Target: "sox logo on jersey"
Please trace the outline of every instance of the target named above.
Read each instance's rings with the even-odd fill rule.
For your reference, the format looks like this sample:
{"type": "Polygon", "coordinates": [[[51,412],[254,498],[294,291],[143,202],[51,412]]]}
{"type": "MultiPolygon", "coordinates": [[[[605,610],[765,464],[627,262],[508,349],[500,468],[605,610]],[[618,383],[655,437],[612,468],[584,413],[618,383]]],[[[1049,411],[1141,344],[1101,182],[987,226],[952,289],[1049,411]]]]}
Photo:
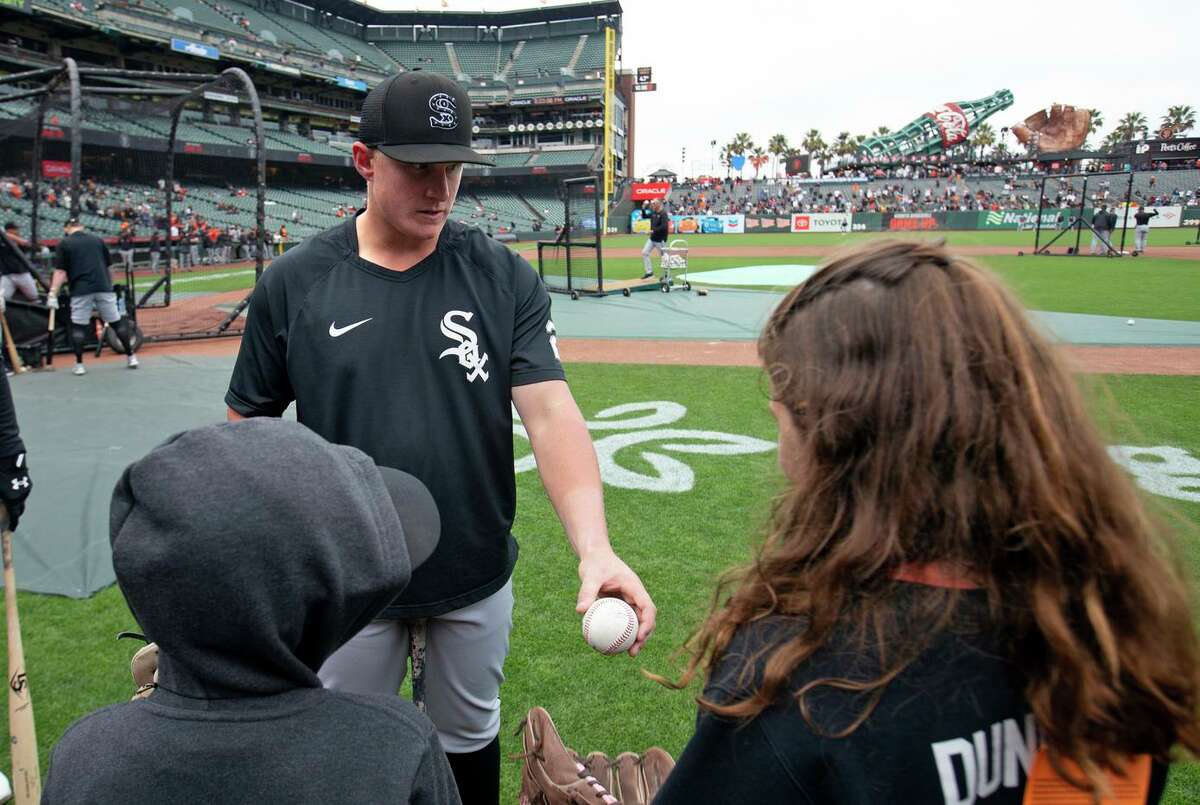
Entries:
{"type": "Polygon", "coordinates": [[[464,325],[473,318],[474,313],[469,311],[451,310],[446,313],[441,322],[440,329],[443,335],[457,342],[459,346],[447,348],[439,354],[439,359],[449,356],[457,356],[459,365],[469,370],[465,376],[468,381],[473,383],[478,376],[485,382],[489,379],[489,373],[483,370],[489,358],[487,354],[480,352],[477,332],[464,325]],[[461,319],[463,323],[459,323],[456,319],[461,319]]]}

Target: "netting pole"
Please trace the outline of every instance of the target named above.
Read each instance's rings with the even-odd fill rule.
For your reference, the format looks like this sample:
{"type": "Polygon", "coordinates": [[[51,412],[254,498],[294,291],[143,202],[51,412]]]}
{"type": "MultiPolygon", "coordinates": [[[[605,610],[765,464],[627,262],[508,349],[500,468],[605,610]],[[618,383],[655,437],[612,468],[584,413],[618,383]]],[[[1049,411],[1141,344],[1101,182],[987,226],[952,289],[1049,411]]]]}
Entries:
{"type": "Polygon", "coordinates": [[[71,199],[67,216],[72,219],[78,219],[80,206],[81,162],[82,142],[82,120],[80,82],[78,67],[74,59],[66,56],[63,61],[68,75],[70,98],[71,128],[70,156],[71,162],[71,199]]]}
{"type": "Polygon", "coordinates": [[[1087,201],[1087,194],[1088,178],[1085,174],[1082,188],[1080,202],[1079,214],[1076,226],[1077,237],[1074,252],[1074,256],[1079,256],[1082,233],[1084,213],[1087,201]]]}
{"type": "Polygon", "coordinates": [[[1039,200],[1035,232],[1035,241],[1034,254],[1037,254],[1040,244],[1041,221],[1046,199],[1046,181],[1047,177],[1043,176],[1041,182],[1039,200]]]}
{"type": "MultiPolygon", "coordinates": [[[[596,251],[598,292],[604,293],[603,265],[601,248],[603,232],[597,231],[596,238],[596,251]]],[[[600,193],[593,193],[593,198],[595,206],[596,223],[598,228],[601,222],[600,213],[600,193]]],[[[605,212],[604,224],[606,234],[607,230],[607,215],[608,205],[606,199],[604,208],[605,212]]]]}
{"type": "MultiPolygon", "coordinates": [[[[250,100],[255,122],[255,151],[257,171],[256,178],[256,193],[257,197],[256,218],[258,231],[255,264],[256,277],[255,284],[260,279],[264,268],[265,234],[265,153],[263,146],[263,123],[261,105],[255,85],[246,73],[239,68],[227,68],[221,75],[234,78],[240,81],[250,100]]],[[[218,332],[224,332],[242,313],[249,303],[252,292],[240,301],[218,327],[218,332]]]]}
{"type": "Polygon", "coordinates": [[[565,182],[561,185],[564,201],[564,229],[563,233],[566,249],[566,264],[567,286],[568,291],[573,290],[572,262],[572,244],[571,197],[570,186],[565,182]]]}
{"type": "Polygon", "coordinates": [[[1129,213],[1129,208],[1132,198],[1133,178],[1134,176],[1132,168],[1130,169],[1124,206],[1124,214],[1122,226],[1122,231],[1120,252],[1123,256],[1125,252],[1125,246],[1127,235],[1127,228],[1129,213]]]}

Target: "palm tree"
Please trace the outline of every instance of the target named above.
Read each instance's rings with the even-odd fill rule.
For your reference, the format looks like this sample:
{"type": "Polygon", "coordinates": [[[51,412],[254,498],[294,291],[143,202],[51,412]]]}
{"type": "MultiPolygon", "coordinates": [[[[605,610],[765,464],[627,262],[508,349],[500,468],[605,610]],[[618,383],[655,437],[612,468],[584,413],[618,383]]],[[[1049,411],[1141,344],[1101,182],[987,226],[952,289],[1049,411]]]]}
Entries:
{"type": "Polygon", "coordinates": [[[1162,117],[1161,126],[1172,128],[1176,134],[1187,132],[1196,125],[1196,112],[1191,106],[1181,105],[1168,107],[1167,114],[1162,117]]]}
{"type": "Polygon", "coordinates": [[[848,131],[843,131],[838,134],[833,146],[833,152],[838,156],[848,156],[854,152],[855,146],[852,137],[848,131]]]}
{"type": "Polygon", "coordinates": [[[761,167],[769,161],[769,157],[761,146],[755,146],[750,156],[749,160],[755,171],[755,178],[757,181],[761,167]]]}
{"type": "Polygon", "coordinates": [[[1108,134],[1103,141],[1102,145],[1104,150],[1111,153],[1125,140],[1119,127],[1108,134]]]}
{"type": "Polygon", "coordinates": [[[1007,157],[1009,153],[1007,145],[1003,142],[998,142],[993,149],[993,156],[999,159],[1007,157]]]}
{"type": "Polygon", "coordinates": [[[971,138],[971,144],[979,149],[978,158],[982,160],[983,154],[987,147],[994,145],[996,142],[995,132],[989,124],[985,122],[978,126],[971,138]]]}
{"type": "Polygon", "coordinates": [[[726,168],[726,176],[728,179],[730,171],[732,155],[731,149],[732,143],[722,146],[720,151],[718,164],[726,168]]]}
{"type": "Polygon", "coordinates": [[[814,159],[817,159],[822,171],[827,157],[826,152],[827,146],[818,129],[812,129],[806,133],[802,145],[814,159]]]}
{"type": "MultiPolygon", "coordinates": [[[[729,144],[730,156],[745,156],[754,148],[754,144],[750,135],[744,131],[734,135],[734,139],[729,144]]],[[[741,170],[739,170],[739,177],[741,174],[741,170]]]]}
{"type": "Polygon", "coordinates": [[[1119,135],[1121,141],[1131,141],[1138,137],[1138,132],[1147,128],[1147,120],[1143,114],[1136,112],[1131,112],[1124,115],[1119,122],[1114,132],[1119,135]]]}
{"type": "Polygon", "coordinates": [[[1088,135],[1099,132],[1099,130],[1104,126],[1103,113],[1100,109],[1090,109],[1089,111],[1091,115],[1089,124],[1088,135]]]}
{"type": "Polygon", "coordinates": [[[778,175],[778,163],[790,149],[785,135],[781,134],[776,134],[769,138],[767,150],[776,160],[776,167],[774,173],[778,175]]]}
{"type": "Polygon", "coordinates": [[[890,133],[890,128],[886,126],[879,126],[876,130],[871,133],[871,137],[884,137],[890,133]]]}

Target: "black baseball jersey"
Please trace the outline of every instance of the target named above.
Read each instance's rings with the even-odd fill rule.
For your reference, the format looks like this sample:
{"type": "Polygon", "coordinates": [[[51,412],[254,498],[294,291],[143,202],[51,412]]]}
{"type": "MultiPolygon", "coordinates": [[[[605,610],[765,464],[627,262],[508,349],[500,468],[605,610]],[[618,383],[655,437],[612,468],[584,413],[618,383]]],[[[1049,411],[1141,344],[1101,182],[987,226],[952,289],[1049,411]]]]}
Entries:
{"type": "Polygon", "coordinates": [[[57,247],[56,260],[56,268],[66,272],[71,293],[76,296],[87,294],[114,291],[108,267],[113,261],[108,247],[100,237],[83,231],[77,231],[61,239],[57,247]]]}
{"type": "MultiPolygon", "coordinates": [[[[1021,671],[1006,660],[1004,647],[991,625],[984,591],[966,592],[954,625],[933,639],[918,658],[889,683],[867,720],[845,738],[833,736],[853,723],[870,697],[821,685],[807,697],[811,715],[825,734],[819,734],[806,720],[792,695],[810,681],[829,678],[869,681],[878,678],[882,667],[875,645],[863,645],[847,625],[835,631],[831,640],[797,669],[778,702],[748,722],[724,719],[702,711],[694,734],[654,802],[658,805],[703,802],[803,803],[843,803],[847,805],[898,803],[1021,805],[1028,772],[1042,737],[1024,695],[1021,671]]],[[[707,683],[704,696],[719,703],[743,700],[763,676],[763,650],[792,638],[800,627],[795,620],[774,617],[741,626],[707,683]]],[[[897,597],[898,608],[916,606],[917,597],[930,595],[922,585],[902,584],[897,597]]],[[[1165,785],[1167,768],[1155,763],[1147,803],[1158,803],[1165,785]]],[[[905,647],[920,638],[911,633],[895,636],[892,643],[905,647]]]]}
{"type": "Polygon", "coordinates": [[[476,229],[448,221],[433,254],[406,271],[392,271],[360,258],[354,218],[309,240],[276,260],[261,278],[251,298],[245,333],[226,397],[227,405],[244,416],[280,415],[294,399],[299,421],[334,443],[352,445],[371,455],[377,463],[411,472],[428,486],[439,506],[443,526],[440,545],[386,615],[392,617],[434,616],[481,600],[505,585],[516,561],[518,547],[510,532],[515,510],[511,389],[515,386],[565,378],[558,356],[548,294],[530,264],[476,229]]]}

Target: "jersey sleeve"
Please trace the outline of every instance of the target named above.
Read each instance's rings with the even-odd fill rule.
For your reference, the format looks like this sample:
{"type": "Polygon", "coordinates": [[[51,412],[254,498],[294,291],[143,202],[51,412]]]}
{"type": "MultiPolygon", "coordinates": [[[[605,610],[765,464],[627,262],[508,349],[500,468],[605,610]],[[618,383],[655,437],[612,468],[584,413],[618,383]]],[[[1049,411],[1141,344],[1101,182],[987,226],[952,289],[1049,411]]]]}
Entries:
{"type": "Polygon", "coordinates": [[[226,405],[244,417],[264,416],[280,416],[295,397],[286,368],[286,316],[282,310],[274,310],[268,281],[260,281],[251,297],[244,333],[225,399],[226,405]]]}
{"type": "Polygon", "coordinates": [[[533,268],[523,259],[514,255],[515,267],[515,305],[510,380],[512,387],[550,380],[565,380],[558,352],[556,331],[550,316],[551,303],[548,292],[533,268]]]}
{"type": "Polygon", "coordinates": [[[10,386],[6,376],[0,376],[0,457],[14,456],[26,451],[20,435],[10,386]]]}

